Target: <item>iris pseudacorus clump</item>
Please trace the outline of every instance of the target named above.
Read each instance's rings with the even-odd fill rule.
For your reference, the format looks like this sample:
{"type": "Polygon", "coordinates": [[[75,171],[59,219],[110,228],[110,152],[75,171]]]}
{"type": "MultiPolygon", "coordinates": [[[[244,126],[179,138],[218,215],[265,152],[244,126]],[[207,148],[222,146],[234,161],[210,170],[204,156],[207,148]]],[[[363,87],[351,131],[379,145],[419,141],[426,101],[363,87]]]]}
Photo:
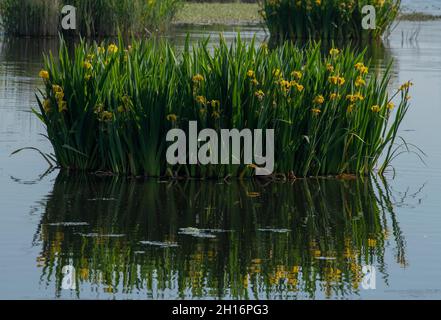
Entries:
{"type": "Polygon", "coordinates": [[[103,171],[136,176],[163,176],[170,172],[196,177],[253,176],[254,168],[244,165],[190,165],[175,167],[168,164],[165,158],[167,147],[166,134],[172,128],[186,129],[189,121],[197,121],[199,129],[275,129],[275,173],[299,177],[347,174],[366,175],[378,168],[383,172],[395,156],[395,142],[399,134],[399,127],[409,107],[408,94],[412,84],[407,82],[394,92],[389,92],[389,69],[382,75],[370,73],[363,56],[348,49],[334,48],[323,55],[319,44],[310,44],[302,50],[288,42],[271,51],[264,47],[245,43],[239,39],[229,46],[222,38],[213,51],[203,42],[177,53],[168,42],[153,40],[133,41],[130,48],[121,40],[115,44],[87,44],[81,41],[71,54],[63,41],[58,55],[48,56],[40,74],[45,86],[39,98],[39,108],[35,111],[47,127],[47,135],[54,148],[54,158],[60,167],[88,171],[103,171]],[[382,153],[387,162],[378,163],[382,153]]]}
{"type": "Polygon", "coordinates": [[[355,1],[349,0],[328,0],[324,1],[296,0],[263,0],[262,5],[261,14],[271,35],[274,40],[299,39],[351,40],[374,39],[378,39],[389,31],[400,10],[401,0],[361,0],[355,1]],[[375,10],[375,17],[368,16],[368,14],[372,15],[372,9],[368,12],[364,11],[365,6],[372,6],[375,10]],[[368,20],[376,20],[375,25],[365,25],[368,20]]]}

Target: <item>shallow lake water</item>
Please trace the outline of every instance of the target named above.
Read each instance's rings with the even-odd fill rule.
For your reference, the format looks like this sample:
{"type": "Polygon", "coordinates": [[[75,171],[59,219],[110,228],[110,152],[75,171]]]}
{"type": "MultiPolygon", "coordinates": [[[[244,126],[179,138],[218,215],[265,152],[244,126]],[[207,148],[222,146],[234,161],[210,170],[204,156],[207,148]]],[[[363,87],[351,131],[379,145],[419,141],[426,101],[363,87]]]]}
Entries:
{"type": "MultiPolygon", "coordinates": [[[[0,298],[49,299],[95,298],[166,299],[186,298],[221,299],[235,298],[258,299],[278,298],[289,299],[352,299],[441,298],[441,140],[438,136],[441,111],[441,21],[417,23],[402,22],[383,45],[369,48],[376,71],[381,72],[393,58],[393,88],[408,80],[413,80],[411,108],[400,135],[426,152],[425,165],[414,154],[404,154],[394,162],[395,173],[389,172],[385,180],[375,177],[365,180],[299,180],[293,183],[225,182],[168,182],[67,174],[59,171],[46,172],[47,165],[37,153],[31,151],[10,157],[15,149],[31,146],[50,153],[51,147],[42,135],[44,128],[30,111],[35,105],[35,91],[42,84],[36,75],[42,66],[41,52],[57,49],[57,40],[0,39],[0,298]],[[366,282],[365,271],[371,265],[376,272],[372,282],[366,282]],[[69,270],[75,280],[69,284],[69,270]],[[413,35],[417,29],[419,33],[415,41],[413,35]]],[[[179,47],[187,31],[191,31],[193,40],[209,35],[216,41],[220,28],[176,29],[172,38],[179,47]]],[[[250,40],[257,32],[257,41],[264,41],[267,35],[255,26],[240,29],[243,40],[250,40]]],[[[224,38],[234,40],[236,29],[224,28],[224,38]]]]}
{"type": "Polygon", "coordinates": [[[403,11],[408,12],[419,12],[431,14],[438,14],[438,16],[441,12],[441,1],[439,0],[402,0],[401,2],[403,11]]]}

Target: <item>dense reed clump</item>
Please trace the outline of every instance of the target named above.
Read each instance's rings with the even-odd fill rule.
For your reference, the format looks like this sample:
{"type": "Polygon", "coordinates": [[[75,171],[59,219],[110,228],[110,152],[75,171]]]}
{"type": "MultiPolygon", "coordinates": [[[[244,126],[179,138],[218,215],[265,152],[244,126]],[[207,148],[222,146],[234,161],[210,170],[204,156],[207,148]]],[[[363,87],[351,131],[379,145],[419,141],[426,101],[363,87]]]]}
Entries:
{"type": "Polygon", "coordinates": [[[79,34],[86,36],[104,36],[115,35],[120,31],[125,34],[150,32],[151,33],[157,30],[166,28],[181,4],[182,0],[129,0],[122,1],[120,0],[76,0],[70,1],[78,10],[79,20],[79,34]]]}
{"type": "Polygon", "coordinates": [[[61,0],[0,0],[0,9],[1,25],[5,33],[18,36],[43,36],[56,35],[58,28],[61,0]]]}
{"type": "Polygon", "coordinates": [[[120,31],[125,34],[136,33],[152,33],[156,31],[165,29],[171,21],[182,2],[181,0],[104,0],[0,0],[0,13],[2,20],[2,27],[7,34],[18,36],[55,36],[60,32],[90,37],[115,35],[120,31]],[[62,6],[71,5],[76,7],[77,21],[77,28],[73,30],[61,30],[62,6]]]}
{"type": "Polygon", "coordinates": [[[353,40],[370,39],[377,39],[386,32],[388,31],[399,12],[401,0],[289,0],[263,0],[261,13],[264,19],[272,37],[279,40],[292,39],[309,39],[309,38],[353,40]],[[361,8],[368,5],[375,7],[376,17],[376,28],[364,30],[362,26],[362,21],[366,14],[361,8]]]}
{"type": "Polygon", "coordinates": [[[351,174],[364,175],[373,171],[385,149],[385,163],[379,168],[382,172],[395,155],[395,143],[399,127],[408,109],[408,93],[411,83],[406,83],[390,96],[387,89],[390,84],[389,68],[382,76],[369,73],[362,54],[356,54],[349,49],[343,51],[333,48],[329,54],[321,54],[319,44],[312,44],[302,50],[288,43],[271,52],[265,45],[245,44],[239,38],[229,47],[223,39],[213,50],[209,50],[206,40],[191,48],[188,43],[179,57],[167,42],[151,40],[136,42],[125,48],[121,40],[119,44],[99,45],[78,44],[72,57],[62,41],[58,60],[50,56],[46,58],[45,69],[40,72],[46,86],[38,98],[39,108],[36,112],[47,128],[47,135],[53,146],[55,154],[53,159],[60,167],[90,171],[102,171],[135,176],[162,176],[166,174],[213,178],[232,176],[244,177],[253,175],[253,166],[239,165],[192,165],[170,166],[166,160],[166,133],[172,128],[180,128],[188,132],[188,120],[197,121],[199,130],[206,128],[221,129],[275,129],[275,172],[291,176],[309,176],[351,174]]]}

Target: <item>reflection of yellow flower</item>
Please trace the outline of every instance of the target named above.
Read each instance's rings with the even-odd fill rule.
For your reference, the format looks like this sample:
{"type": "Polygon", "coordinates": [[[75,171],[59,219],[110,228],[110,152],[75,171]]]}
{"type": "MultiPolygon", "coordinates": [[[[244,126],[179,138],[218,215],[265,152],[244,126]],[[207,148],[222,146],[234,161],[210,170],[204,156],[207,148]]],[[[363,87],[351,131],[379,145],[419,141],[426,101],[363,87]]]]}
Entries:
{"type": "Polygon", "coordinates": [[[166,119],[171,122],[176,122],[177,120],[177,115],[175,114],[171,114],[167,115],[166,119]]]}
{"type": "Polygon", "coordinates": [[[86,268],[81,268],[80,271],[80,278],[83,280],[87,280],[89,276],[89,270],[86,268]]]}
{"type": "Polygon", "coordinates": [[[301,267],[299,266],[293,266],[292,268],[292,272],[295,273],[299,273],[299,272],[301,269],[301,267]]]}
{"type": "Polygon", "coordinates": [[[257,264],[252,264],[254,265],[251,265],[249,269],[251,273],[260,273],[261,271],[261,266],[257,264]]]}
{"type": "Polygon", "coordinates": [[[290,278],[292,277],[288,278],[288,283],[289,285],[294,287],[297,286],[298,282],[298,280],[294,278],[290,278]]]}
{"type": "Polygon", "coordinates": [[[46,262],[46,258],[43,256],[38,256],[36,260],[37,264],[37,267],[40,268],[45,266],[46,262]]]}
{"type": "Polygon", "coordinates": [[[387,109],[391,111],[392,110],[393,110],[395,106],[393,102],[389,102],[387,105],[387,109]]]}
{"type": "Polygon", "coordinates": [[[371,247],[375,247],[377,242],[376,239],[368,239],[368,246],[371,247]]]}
{"type": "Polygon", "coordinates": [[[49,72],[45,70],[41,70],[39,73],[39,77],[46,80],[49,79],[49,72]]]}
{"type": "Polygon", "coordinates": [[[246,289],[248,286],[248,277],[246,274],[243,279],[243,285],[246,289]]]}
{"type": "Polygon", "coordinates": [[[255,74],[253,70],[248,70],[247,75],[249,78],[254,78],[255,74]]]}

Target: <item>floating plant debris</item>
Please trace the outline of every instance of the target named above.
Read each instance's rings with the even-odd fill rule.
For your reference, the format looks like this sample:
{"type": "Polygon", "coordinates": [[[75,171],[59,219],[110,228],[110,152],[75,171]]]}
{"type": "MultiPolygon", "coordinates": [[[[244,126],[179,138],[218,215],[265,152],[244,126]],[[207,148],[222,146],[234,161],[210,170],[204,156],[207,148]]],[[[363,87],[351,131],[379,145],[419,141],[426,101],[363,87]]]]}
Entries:
{"type": "Polygon", "coordinates": [[[179,234],[182,235],[186,235],[195,237],[200,238],[216,238],[216,235],[212,234],[214,233],[210,231],[207,231],[210,229],[201,229],[190,227],[188,228],[182,228],[179,230],[179,234]]]}
{"type": "Polygon", "coordinates": [[[91,233],[79,233],[77,234],[84,237],[97,238],[121,238],[127,236],[124,234],[109,234],[91,233]]]}
{"type": "Polygon", "coordinates": [[[87,226],[90,224],[86,222],[56,222],[54,223],[49,223],[46,225],[51,226],[61,226],[66,227],[83,226],[87,226]]]}
{"type": "Polygon", "coordinates": [[[292,231],[288,229],[286,229],[269,228],[268,228],[259,228],[258,231],[263,232],[281,233],[287,233],[292,231]]]}
{"type": "Polygon", "coordinates": [[[164,248],[171,247],[178,247],[180,246],[176,243],[172,242],[168,242],[152,241],[141,241],[139,242],[143,245],[146,245],[160,247],[164,248]]]}

